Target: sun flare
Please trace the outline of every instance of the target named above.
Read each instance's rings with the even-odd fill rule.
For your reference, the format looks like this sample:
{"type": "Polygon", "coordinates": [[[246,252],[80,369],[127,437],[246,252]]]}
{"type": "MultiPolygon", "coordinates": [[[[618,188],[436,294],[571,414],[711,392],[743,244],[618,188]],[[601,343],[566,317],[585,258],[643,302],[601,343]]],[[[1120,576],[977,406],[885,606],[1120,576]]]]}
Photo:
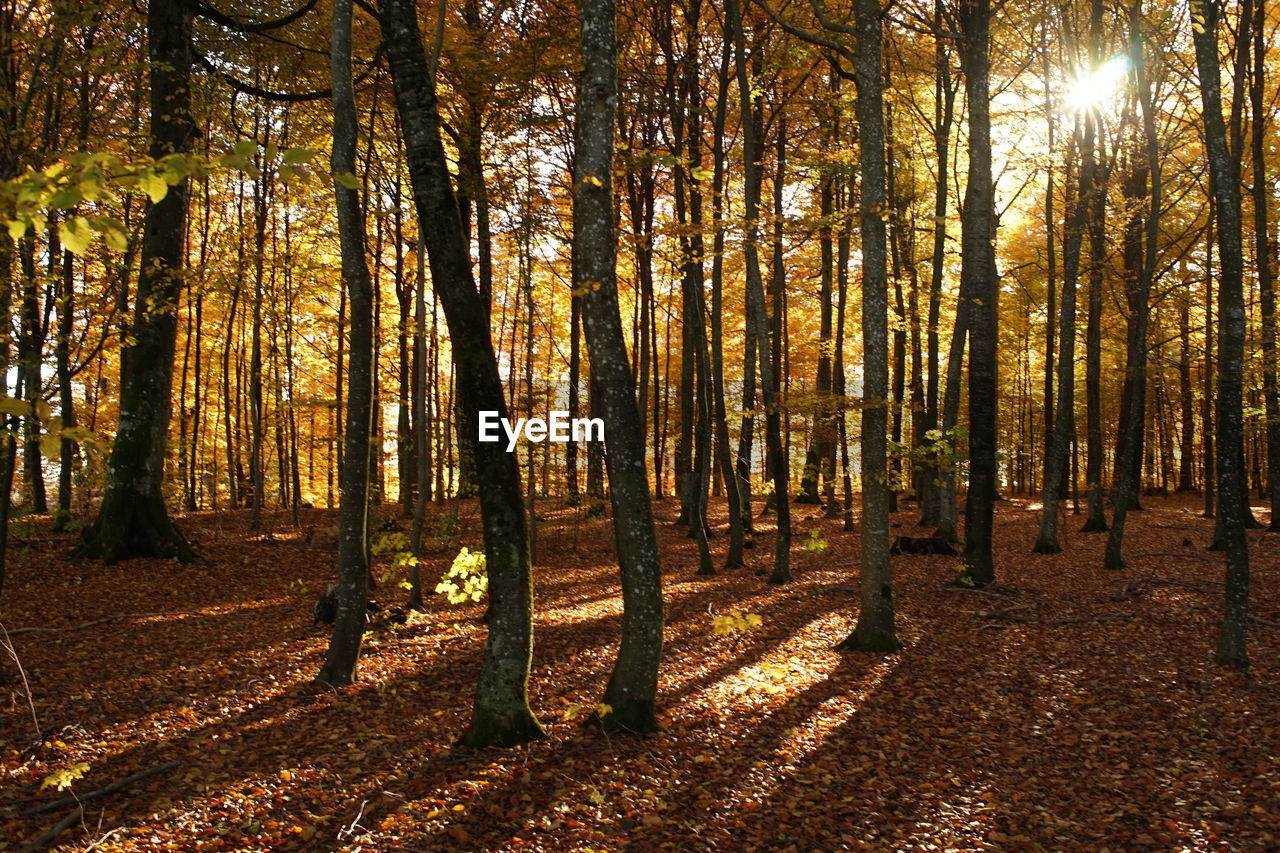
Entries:
{"type": "Polygon", "coordinates": [[[1067,109],[1072,112],[1079,112],[1101,108],[1118,92],[1126,76],[1130,73],[1131,68],[1128,56],[1118,55],[1092,70],[1079,69],[1068,85],[1066,101],[1067,109]]]}

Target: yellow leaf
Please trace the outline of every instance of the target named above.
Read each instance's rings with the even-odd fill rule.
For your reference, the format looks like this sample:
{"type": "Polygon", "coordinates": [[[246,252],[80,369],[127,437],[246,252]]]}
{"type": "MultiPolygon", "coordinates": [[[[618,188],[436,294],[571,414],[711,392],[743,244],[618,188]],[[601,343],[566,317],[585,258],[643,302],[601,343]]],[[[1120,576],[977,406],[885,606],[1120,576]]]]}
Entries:
{"type": "Polygon", "coordinates": [[[83,254],[88,247],[92,235],[92,231],[87,220],[83,217],[73,216],[59,223],[58,229],[59,239],[67,250],[78,255],[83,254]]]}
{"type": "Polygon", "coordinates": [[[16,241],[21,239],[24,235],[27,229],[27,222],[20,220],[12,220],[8,222],[7,229],[11,238],[16,241]]]}
{"type": "Polygon", "coordinates": [[[56,770],[45,777],[41,783],[40,788],[42,790],[48,787],[53,787],[57,790],[64,790],[70,787],[77,780],[83,777],[91,767],[87,762],[78,762],[69,767],[56,770]]]}
{"type": "Polygon", "coordinates": [[[162,201],[168,193],[169,185],[161,175],[148,172],[139,176],[138,185],[148,196],[153,204],[162,201]]]}
{"type": "Polygon", "coordinates": [[[601,187],[602,183],[600,179],[593,175],[587,175],[582,178],[582,183],[597,187],[601,187]]]}

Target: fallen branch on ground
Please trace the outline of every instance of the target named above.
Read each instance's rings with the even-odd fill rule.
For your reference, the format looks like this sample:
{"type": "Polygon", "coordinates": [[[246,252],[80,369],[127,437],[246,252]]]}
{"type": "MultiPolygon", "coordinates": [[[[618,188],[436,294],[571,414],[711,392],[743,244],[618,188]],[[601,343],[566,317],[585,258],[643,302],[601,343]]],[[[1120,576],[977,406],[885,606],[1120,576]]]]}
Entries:
{"type": "Polygon", "coordinates": [[[23,849],[24,853],[33,853],[44,848],[54,841],[60,834],[73,826],[83,818],[83,813],[79,808],[70,812],[50,828],[27,844],[23,849]]]}
{"type": "Polygon", "coordinates": [[[19,628],[8,631],[9,636],[27,633],[42,632],[70,632],[83,630],[95,626],[114,622],[138,619],[181,616],[200,616],[205,614],[193,612],[165,612],[161,613],[139,613],[119,614],[94,620],[75,626],[43,626],[19,628]]]}
{"type": "Polygon", "coordinates": [[[1121,590],[1112,596],[1113,600],[1122,601],[1127,600],[1140,593],[1142,585],[1163,586],[1174,586],[1188,589],[1205,594],[1214,594],[1219,590],[1208,587],[1215,586],[1220,587],[1224,585],[1222,582],[1205,579],[1196,579],[1191,581],[1153,576],[1134,579],[1126,582],[1122,585],[1121,590]]]}
{"type": "Polygon", "coordinates": [[[991,618],[1014,622],[1056,625],[1104,622],[1116,622],[1129,621],[1133,617],[1126,615],[1098,615],[1094,616],[1055,618],[1022,616],[1011,613],[1009,609],[999,611],[989,611],[984,614],[987,618],[991,618]]]}
{"type": "Polygon", "coordinates": [[[975,587],[960,586],[948,584],[941,588],[945,591],[974,593],[993,597],[1013,600],[1017,600],[1018,596],[1012,593],[1002,592],[997,590],[975,587]]]}
{"type": "Polygon", "coordinates": [[[81,795],[69,795],[28,810],[26,815],[35,815],[55,811],[65,807],[78,804],[114,793],[136,782],[176,767],[180,762],[175,759],[139,772],[130,776],[81,795]]]}

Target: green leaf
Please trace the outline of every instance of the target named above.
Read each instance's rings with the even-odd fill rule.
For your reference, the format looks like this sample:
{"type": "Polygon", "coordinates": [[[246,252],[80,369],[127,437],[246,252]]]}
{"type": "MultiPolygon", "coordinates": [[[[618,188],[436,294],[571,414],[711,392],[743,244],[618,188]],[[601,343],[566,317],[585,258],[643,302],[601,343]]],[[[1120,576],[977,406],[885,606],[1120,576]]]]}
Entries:
{"type": "Polygon", "coordinates": [[[257,151],[258,146],[254,141],[248,140],[242,140],[235,143],[232,148],[234,155],[242,159],[247,159],[253,156],[257,151]]]}
{"type": "Polygon", "coordinates": [[[712,172],[704,167],[698,166],[691,169],[690,174],[694,181],[702,181],[712,177],[712,172]]]}
{"type": "Polygon", "coordinates": [[[40,453],[47,459],[51,461],[55,461],[59,459],[61,451],[61,435],[49,433],[41,436],[39,442],[40,453]]]}
{"type": "Polygon", "coordinates": [[[112,217],[100,216],[91,220],[92,227],[102,234],[107,245],[112,249],[118,251],[125,251],[128,247],[128,235],[123,225],[112,217]]]}
{"type": "Polygon", "coordinates": [[[74,207],[82,200],[82,196],[80,192],[72,189],[62,189],[53,193],[48,200],[48,207],[55,209],[62,210],[68,209],[74,207]]]}
{"type": "Polygon", "coordinates": [[[174,154],[165,158],[164,163],[165,167],[163,177],[167,185],[174,186],[182,182],[189,173],[189,165],[185,157],[180,154],[174,154]]]}
{"type": "Polygon", "coordinates": [[[26,222],[19,219],[8,221],[7,229],[10,236],[14,241],[20,240],[25,234],[28,226],[26,222]]]}
{"type": "Polygon", "coordinates": [[[358,181],[355,175],[349,172],[339,173],[334,175],[334,180],[340,185],[350,190],[356,190],[358,186],[358,181]]]}
{"type": "Polygon", "coordinates": [[[316,152],[303,148],[290,148],[285,151],[283,157],[283,163],[288,166],[304,164],[309,161],[315,156],[316,152]]]}
{"type": "Polygon", "coordinates": [[[3,395],[0,395],[0,413],[16,416],[27,416],[31,411],[30,405],[27,401],[3,395]]]}

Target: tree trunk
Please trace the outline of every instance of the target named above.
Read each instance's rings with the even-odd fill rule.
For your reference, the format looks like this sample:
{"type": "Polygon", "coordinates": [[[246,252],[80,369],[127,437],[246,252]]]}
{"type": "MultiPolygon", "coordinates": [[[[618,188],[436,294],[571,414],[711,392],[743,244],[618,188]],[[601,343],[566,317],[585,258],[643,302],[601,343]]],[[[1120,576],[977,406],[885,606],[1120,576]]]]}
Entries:
{"type": "MultiPolygon", "coordinates": [[[[106,564],[133,557],[174,557],[185,563],[195,557],[190,545],[169,518],[161,487],[167,432],[171,414],[171,391],[177,328],[177,307],[182,287],[181,269],[183,241],[187,214],[187,179],[183,179],[146,211],[131,345],[121,371],[120,420],[108,467],[107,481],[99,514],[72,553],[73,558],[101,558],[106,564]]],[[[196,132],[190,109],[189,79],[193,55],[191,39],[191,10],[178,0],[152,0],[147,13],[151,92],[151,156],[158,157],[188,152],[196,132]]]]}
{"type": "Polygon", "coordinates": [[[430,258],[432,282],[448,323],[456,367],[460,446],[471,447],[479,481],[486,484],[480,495],[489,586],[488,640],[476,692],[471,722],[462,739],[469,746],[512,746],[544,735],[528,706],[527,686],[532,650],[532,585],[527,526],[516,459],[500,443],[478,441],[478,411],[489,410],[508,415],[483,299],[476,288],[440,134],[441,126],[434,84],[430,78],[413,5],[407,0],[382,0],[383,32],[397,99],[414,197],[430,258]]]}
{"type": "MultiPolygon", "coordinates": [[[[354,88],[351,72],[352,0],[335,0],[332,11],[331,74],[333,109],[333,144],[331,156],[343,278],[349,296],[350,338],[344,459],[340,485],[337,611],[326,662],[315,679],[320,683],[341,687],[354,682],[364,627],[368,591],[367,510],[370,481],[369,446],[372,425],[374,372],[373,287],[365,257],[365,221],[361,197],[354,183],[358,130],[354,88]]],[[[261,469],[255,467],[254,515],[256,519],[262,499],[259,476],[261,469]]]]}
{"type": "Polygon", "coordinates": [[[1202,103],[1207,158],[1209,162],[1212,192],[1216,202],[1221,273],[1219,291],[1218,465],[1221,487],[1218,512],[1222,517],[1227,560],[1224,616],[1215,657],[1219,664],[1237,667],[1247,666],[1246,633],[1249,585],[1249,558],[1245,526],[1240,449],[1243,430],[1242,389],[1245,324],[1240,198],[1240,150],[1230,151],[1223,119],[1217,35],[1219,13],[1216,4],[1192,0],[1193,37],[1202,103]]]}
{"type": "MultiPolygon", "coordinates": [[[[1075,149],[1083,157],[1078,174],[1075,202],[1064,231],[1060,332],[1058,362],[1056,415],[1045,454],[1041,521],[1038,537],[1032,548],[1034,553],[1057,553],[1062,550],[1058,540],[1058,524],[1060,504],[1064,489],[1068,447],[1074,423],[1076,297],[1082,238],[1090,201],[1097,188],[1094,176],[1093,147],[1095,128],[1092,113],[1084,115],[1082,133],[1077,133],[1075,149]]],[[[1094,4],[1096,28],[1100,30],[1101,6],[1094,4]]]]}
{"type": "Polygon", "coordinates": [[[1274,184],[1268,176],[1265,157],[1266,106],[1264,93],[1266,38],[1266,0],[1253,0],[1256,4],[1253,40],[1253,71],[1250,88],[1250,97],[1252,110],[1251,139],[1253,170],[1254,233],[1257,272],[1260,297],[1263,391],[1266,420],[1266,451],[1267,463],[1265,489],[1270,505],[1269,530],[1280,531],[1280,393],[1278,389],[1276,365],[1277,351],[1277,333],[1272,246],[1268,220],[1270,198],[1274,184]]]}
{"type": "Polygon", "coordinates": [[[1145,165],[1134,164],[1125,188],[1125,198],[1138,198],[1141,194],[1138,182],[1149,183],[1149,201],[1145,215],[1146,245],[1141,233],[1134,233],[1133,221],[1144,215],[1138,211],[1134,213],[1126,230],[1125,245],[1125,270],[1136,267],[1137,280],[1127,287],[1132,318],[1126,362],[1125,391],[1129,417],[1122,414],[1113,493],[1113,515],[1104,557],[1104,568],[1119,569],[1124,565],[1121,552],[1128,510],[1137,508],[1140,483],[1142,440],[1146,387],[1147,345],[1151,290],[1154,282],[1158,247],[1161,186],[1159,147],[1140,31],[1140,0],[1135,0],[1131,13],[1130,54],[1140,102],[1145,165]]]}
{"type": "Polygon", "coordinates": [[[732,55],[732,34],[725,32],[722,41],[721,58],[718,76],[718,92],[713,116],[712,141],[713,172],[712,181],[712,204],[713,232],[710,328],[711,368],[716,455],[727,499],[729,518],[729,544],[725,562],[726,570],[743,567],[748,523],[744,519],[743,492],[735,469],[727,418],[723,336],[724,223],[725,153],[725,129],[729,98],[729,89],[732,55]]]}
{"type": "MultiPolygon", "coordinates": [[[[921,525],[942,528],[942,504],[945,499],[951,500],[949,539],[954,539],[954,491],[944,489],[943,476],[938,457],[938,444],[950,439],[939,432],[939,331],[945,263],[946,224],[949,172],[950,138],[956,90],[951,73],[948,40],[935,34],[934,145],[936,176],[934,187],[934,214],[926,348],[927,371],[924,421],[924,434],[928,443],[921,475],[925,485],[921,503],[921,525]]],[[[943,24],[942,1],[934,0],[934,23],[940,30],[943,24]]]]}
{"type": "Polygon", "coordinates": [[[968,291],[969,371],[968,397],[970,478],[966,501],[964,561],[966,577],[976,586],[989,586],[995,579],[992,552],[992,525],[997,486],[996,446],[998,305],[999,281],[995,258],[995,214],[991,164],[989,61],[988,52],[991,10],[989,0],[968,0],[961,5],[962,59],[969,116],[968,154],[969,164],[962,224],[962,281],[968,291]]]}
{"type": "Polygon", "coordinates": [[[856,7],[856,66],[857,90],[856,111],[859,125],[861,186],[860,214],[863,264],[862,321],[864,352],[864,379],[861,451],[863,515],[861,534],[860,614],[853,633],[838,645],[838,649],[895,653],[900,646],[896,633],[889,552],[889,485],[887,481],[888,313],[887,253],[885,224],[881,214],[886,204],[886,169],[882,63],[882,21],[879,0],[858,0],[856,7]]]}
{"type": "Polygon", "coordinates": [[[663,628],[663,609],[659,555],[650,507],[644,441],[617,300],[616,247],[612,210],[613,152],[617,90],[614,0],[583,0],[581,15],[583,72],[579,83],[575,126],[574,237],[578,258],[578,277],[575,286],[581,296],[591,371],[605,422],[607,441],[606,461],[611,491],[615,544],[620,567],[624,607],[620,651],[603,700],[611,709],[597,717],[607,731],[651,732],[656,730],[655,704],[663,628]]]}
{"type": "MultiPolygon", "coordinates": [[[[726,0],[726,19],[734,33],[741,119],[743,127],[744,189],[746,288],[747,333],[754,338],[766,419],[766,451],[777,511],[777,530],[774,567],[768,582],[778,584],[790,581],[790,506],[788,490],[788,460],[782,440],[781,412],[778,397],[778,364],[770,345],[770,331],[757,250],[760,202],[760,148],[751,102],[751,88],[747,73],[745,39],[740,7],[737,0],[726,0]]],[[[775,319],[775,336],[780,337],[784,328],[780,314],[775,319]]]]}

